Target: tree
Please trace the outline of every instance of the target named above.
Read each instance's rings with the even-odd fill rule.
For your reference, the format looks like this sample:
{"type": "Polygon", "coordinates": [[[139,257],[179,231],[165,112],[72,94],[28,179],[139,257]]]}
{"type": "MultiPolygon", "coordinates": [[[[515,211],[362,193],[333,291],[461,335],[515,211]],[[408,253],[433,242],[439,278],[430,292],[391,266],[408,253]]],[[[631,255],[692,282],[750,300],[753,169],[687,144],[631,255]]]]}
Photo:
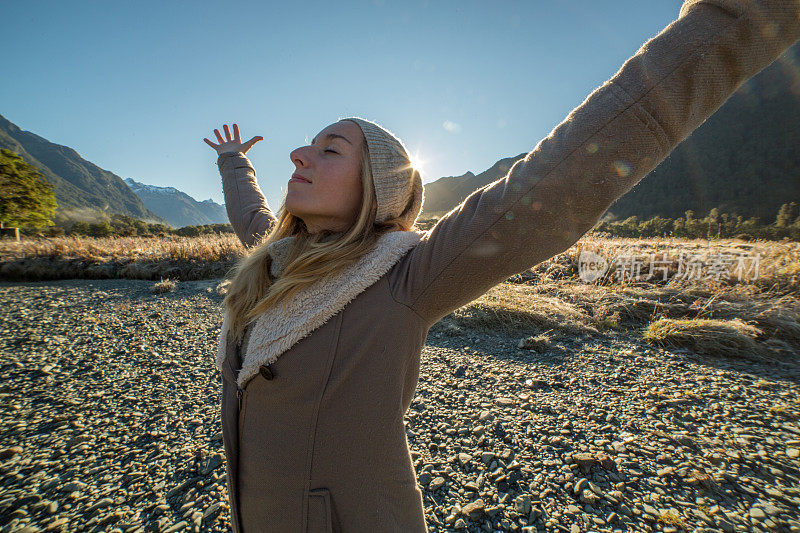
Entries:
{"type": "Polygon", "coordinates": [[[75,221],[71,227],[69,233],[71,235],[88,235],[89,229],[89,223],[82,221],[75,221]]]}
{"type": "Polygon", "coordinates": [[[778,227],[786,227],[790,225],[793,218],[795,218],[797,209],[797,204],[794,202],[788,203],[790,204],[785,203],[782,205],[776,217],[776,221],[775,225],[778,227]]]}
{"type": "Polygon", "coordinates": [[[194,237],[198,236],[202,233],[199,228],[195,226],[185,226],[176,230],[175,233],[180,236],[194,237]]]}
{"type": "Polygon", "coordinates": [[[7,149],[0,149],[0,222],[6,225],[17,226],[29,225],[36,228],[54,225],[52,218],[57,207],[53,187],[36,168],[28,164],[16,153],[7,149]]]}
{"type": "Polygon", "coordinates": [[[107,237],[113,233],[113,229],[110,223],[106,221],[101,221],[103,222],[98,222],[89,224],[88,235],[94,237],[107,237]]]}

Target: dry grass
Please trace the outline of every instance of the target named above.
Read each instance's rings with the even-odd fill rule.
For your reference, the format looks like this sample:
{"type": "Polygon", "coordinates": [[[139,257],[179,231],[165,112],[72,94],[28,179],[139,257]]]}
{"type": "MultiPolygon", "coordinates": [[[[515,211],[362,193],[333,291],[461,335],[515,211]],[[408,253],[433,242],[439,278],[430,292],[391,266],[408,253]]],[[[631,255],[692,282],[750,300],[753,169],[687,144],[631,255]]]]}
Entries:
{"type": "Polygon", "coordinates": [[[675,347],[687,347],[698,353],[731,357],[740,357],[759,360],[764,354],[764,349],[755,340],[762,334],[761,330],[738,319],[729,320],[705,319],[660,319],[650,324],[644,332],[643,337],[647,341],[660,346],[675,347]]]}
{"type": "Polygon", "coordinates": [[[157,280],[164,277],[186,280],[204,279],[225,276],[238,257],[244,253],[244,248],[234,234],[222,234],[197,237],[168,236],[161,238],[121,237],[98,238],[84,237],[62,237],[49,239],[25,240],[18,242],[0,241],[0,278],[15,280],[36,280],[82,278],[125,278],[157,280]]]}
{"type": "MultiPolygon", "coordinates": [[[[525,337],[548,332],[547,341],[531,343],[543,346],[559,335],[576,336],[628,333],[644,335],[653,342],[664,342],[734,356],[762,351],[796,357],[800,350],[800,243],[726,240],[704,241],[677,239],[612,239],[587,236],[565,251],[517,277],[516,283],[501,283],[476,300],[446,316],[437,327],[448,333],[460,333],[464,327],[525,337]],[[760,255],[758,276],[741,279],[677,279],[679,252],[713,258],[718,253],[760,255]],[[619,257],[635,257],[643,262],[641,274],[648,275],[650,258],[666,260],[668,279],[663,281],[661,272],[651,280],[620,279],[614,267],[589,284],[580,280],[577,262],[582,251],[592,251],[605,258],[611,267],[619,257]]],[[[120,278],[189,280],[225,277],[245,249],[234,234],[193,237],[168,236],[161,238],[122,237],[112,238],[67,237],[16,242],[0,241],[0,279],[120,278]]],[[[227,287],[224,282],[217,290],[223,295],[227,287]]]]}
{"type": "Polygon", "coordinates": [[[655,285],[623,286],[616,285],[604,286],[566,279],[556,281],[520,284],[501,283],[479,298],[446,316],[438,326],[447,332],[460,332],[462,328],[477,328],[485,332],[500,332],[521,338],[553,331],[551,336],[614,335],[638,335],[650,341],[672,346],[689,348],[698,353],[714,353],[719,356],[756,358],[766,354],[796,359],[800,349],[800,300],[794,295],[776,296],[751,285],[733,285],[712,290],[703,286],[682,288],[655,285]]]}
{"type": "MultiPolygon", "coordinates": [[[[784,294],[800,290],[800,243],[763,241],[746,242],[733,239],[713,241],[678,239],[646,239],[606,238],[590,235],[584,237],[566,251],[535,266],[528,275],[541,282],[569,279],[578,280],[578,259],[582,251],[592,251],[607,259],[610,269],[591,285],[631,287],[644,282],[621,277],[615,261],[629,255],[642,262],[641,274],[649,274],[650,259],[667,261],[668,281],[661,281],[662,273],[656,270],[652,284],[684,290],[706,287],[712,290],[722,287],[745,285],[761,292],[769,291],[784,294]],[[722,279],[682,280],[673,276],[678,270],[678,256],[681,251],[702,256],[706,262],[720,252],[734,254],[760,255],[758,276],[754,279],[722,279]]],[[[67,277],[127,277],[157,279],[164,269],[177,269],[179,279],[201,279],[196,276],[219,277],[220,267],[197,269],[199,263],[224,263],[230,266],[245,251],[235,234],[192,237],[167,236],[158,238],[126,237],[94,238],[90,237],[62,237],[46,239],[25,239],[19,242],[0,240],[0,279],[57,279],[67,277]],[[130,263],[134,265],[126,269],[120,268],[130,263]]],[[[636,312],[651,312],[646,301],[644,309],[636,312]]],[[[631,311],[630,306],[625,304],[623,311],[631,311]]]]}
{"type": "Polygon", "coordinates": [[[514,334],[521,331],[554,329],[565,333],[575,335],[600,333],[592,323],[591,316],[574,305],[555,296],[541,293],[531,286],[504,283],[497,286],[471,303],[456,310],[448,316],[449,320],[461,327],[470,328],[507,334],[514,334]]]}
{"type": "Polygon", "coordinates": [[[671,511],[661,511],[657,520],[661,523],[678,527],[682,529],[686,529],[686,524],[681,516],[671,511]]]}
{"type": "Polygon", "coordinates": [[[675,287],[698,286],[713,288],[744,284],[753,286],[760,291],[776,291],[784,293],[800,290],[800,243],[755,240],[748,243],[737,239],[703,240],[694,240],[678,238],[648,239],[598,237],[589,235],[584,237],[563,253],[543,263],[539,266],[548,277],[557,279],[565,274],[577,277],[579,256],[582,251],[590,251],[602,256],[609,263],[609,269],[596,283],[603,285],[613,284],[632,285],[645,280],[650,273],[651,259],[654,264],[653,277],[648,281],[660,284],[668,283],[675,287]],[[696,279],[690,275],[688,280],[675,277],[679,269],[679,255],[684,252],[684,267],[689,256],[696,256],[700,262],[707,266],[720,258],[720,254],[734,260],[741,254],[745,259],[743,266],[745,270],[739,273],[733,272],[734,265],[730,265],[730,273],[727,278],[723,274],[718,277],[706,269],[701,273],[702,279],[696,279]],[[627,258],[633,258],[642,264],[639,273],[632,269],[627,271],[641,274],[640,279],[621,278],[622,270],[617,263],[627,258]],[[758,273],[755,272],[755,261],[756,256],[758,273]],[[667,280],[663,281],[665,270],[667,280]],[[748,267],[754,270],[748,273],[748,267]]]}
{"type": "Polygon", "coordinates": [[[176,282],[172,280],[163,278],[152,286],[151,292],[155,294],[161,294],[174,291],[175,290],[176,282]]]}
{"type": "Polygon", "coordinates": [[[42,257],[75,258],[90,260],[126,259],[131,260],[202,260],[211,261],[230,260],[243,253],[244,249],[239,240],[233,233],[195,237],[166,236],[159,238],[125,237],[91,238],[75,236],[33,240],[23,240],[19,242],[0,241],[0,259],[42,257]]]}
{"type": "Polygon", "coordinates": [[[551,338],[546,332],[538,335],[526,337],[520,340],[517,346],[522,349],[527,349],[534,350],[540,353],[543,353],[549,350],[554,346],[551,338]]]}

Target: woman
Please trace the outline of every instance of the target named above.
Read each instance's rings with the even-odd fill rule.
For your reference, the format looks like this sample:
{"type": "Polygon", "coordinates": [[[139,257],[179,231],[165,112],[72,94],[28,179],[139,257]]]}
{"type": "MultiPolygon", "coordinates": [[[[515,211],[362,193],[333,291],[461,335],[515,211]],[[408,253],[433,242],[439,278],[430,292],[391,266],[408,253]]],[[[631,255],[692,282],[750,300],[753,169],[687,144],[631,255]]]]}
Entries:
{"type": "Polygon", "coordinates": [[[242,143],[235,124],[233,139],[225,125],[225,139],[215,130],[219,144],[204,140],[217,151],[229,217],[241,241],[254,247],[237,266],[227,297],[217,363],[223,375],[222,419],[233,530],[239,532],[403,532],[426,531],[422,500],[408,448],[403,417],[412,399],[419,375],[420,354],[429,328],[446,314],[467,303],[509,277],[567,249],[595,224],[604,211],[659,163],[743,83],[773,61],[800,36],[800,3],[795,0],[686,0],[676,20],[638,50],[611,79],[599,87],[523,159],[516,162],[505,177],[475,191],[425,234],[412,230],[423,201],[419,174],[412,168],[402,142],[380,125],[354,116],[327,126],[307,145],[290,153],[297,170],[275,219],[256,183],[255,171],[244,154],[262,137],[242,143]]]}

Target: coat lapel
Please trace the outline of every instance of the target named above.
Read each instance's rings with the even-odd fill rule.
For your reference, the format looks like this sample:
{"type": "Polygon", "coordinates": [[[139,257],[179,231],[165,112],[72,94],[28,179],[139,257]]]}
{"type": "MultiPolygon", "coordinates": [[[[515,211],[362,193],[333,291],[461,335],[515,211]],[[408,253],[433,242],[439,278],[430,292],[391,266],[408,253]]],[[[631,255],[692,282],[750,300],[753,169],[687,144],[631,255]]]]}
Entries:
{"type": "MultiPolygon", "coordinates": [[[[273,363],[283,353],[300,340],[322,325],[368,287],[375,283],[401,258],[420,241],[423,233],[415,231],[395,231],[383,235],[373,250],[335,276],[329,276],[323,280],[294,294],[284,306],[276,305],[269,309],[257,319],[247,344],[241,369],[236,377],[236,381],[241,388],[253,376],[258,373],[260,366],[273,363]]],[[[231,372],[227,337],[229,318],[225,312],[216,361],[221,372],[231,372]]],[[[286,251],[285,243],[276,247],[286,251]]],[[[284,265],[280,263],[279,271],[284,265]]],[[[271,244],[277,244],[284,239],[271,244]]]]}

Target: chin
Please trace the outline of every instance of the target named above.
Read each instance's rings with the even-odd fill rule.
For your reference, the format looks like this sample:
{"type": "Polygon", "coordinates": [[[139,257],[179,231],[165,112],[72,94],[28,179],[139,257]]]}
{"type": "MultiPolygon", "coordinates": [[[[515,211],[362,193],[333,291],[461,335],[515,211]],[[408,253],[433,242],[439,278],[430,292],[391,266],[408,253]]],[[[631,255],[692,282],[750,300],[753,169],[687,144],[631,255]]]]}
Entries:
{"type": "Polygon", "coordinates": [[[304,209],[300,206],[293,202],[285,202],[284,209],[289,213],[298,218],[303,218],[307,215],[308,211],[304,209]]]}
{"type": "Polygon", "coordinates": [[[301,211],[302,212],[301,206],[299,206],[297,201],[296,201],[290,197],[292,195],[287,195],[284,201],[285,210],[298,217],[301,211]]]}

